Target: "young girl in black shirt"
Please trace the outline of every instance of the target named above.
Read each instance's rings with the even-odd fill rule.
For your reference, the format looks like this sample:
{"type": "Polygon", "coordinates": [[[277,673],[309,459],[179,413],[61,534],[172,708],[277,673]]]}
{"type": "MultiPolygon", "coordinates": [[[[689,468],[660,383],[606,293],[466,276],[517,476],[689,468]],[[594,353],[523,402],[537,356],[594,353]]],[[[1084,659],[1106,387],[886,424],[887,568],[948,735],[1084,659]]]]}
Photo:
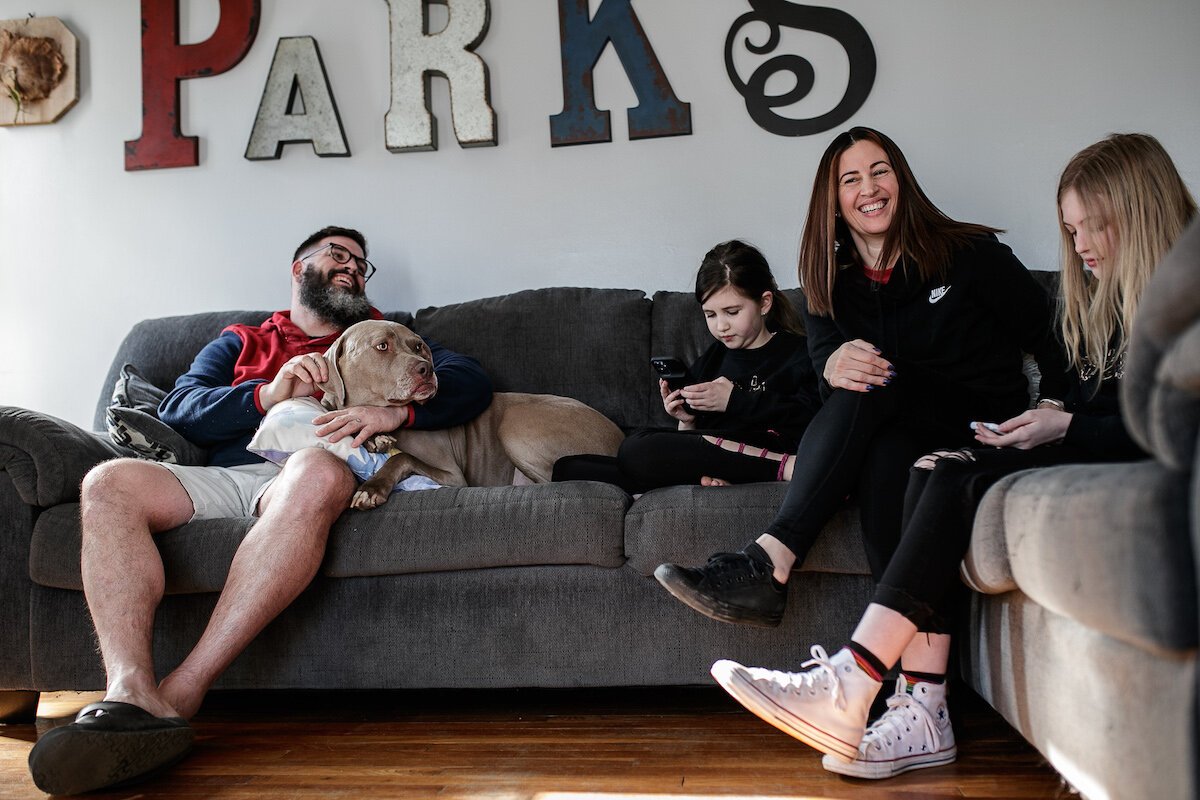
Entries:
{"type": "Polygon", "coordinates": [[[707,253],[697,275],[695,293],[715,342],[691,365],[688,385],[673,391],[660,379],[660,391],[665,410],[678,422],[677,429],[655,428],[638,430],[627,437],[615,458],[595,455],[569,456],[556,462],[553,480],[597,480],[613,483],[634,494],[669,485],[783,480],[791,471],[791,455],[819,405],[816,376],[811,363],[801,321],[787,298],[780,292],[765,257],[754,247],[735,239],[718,245],[707,253]]]}

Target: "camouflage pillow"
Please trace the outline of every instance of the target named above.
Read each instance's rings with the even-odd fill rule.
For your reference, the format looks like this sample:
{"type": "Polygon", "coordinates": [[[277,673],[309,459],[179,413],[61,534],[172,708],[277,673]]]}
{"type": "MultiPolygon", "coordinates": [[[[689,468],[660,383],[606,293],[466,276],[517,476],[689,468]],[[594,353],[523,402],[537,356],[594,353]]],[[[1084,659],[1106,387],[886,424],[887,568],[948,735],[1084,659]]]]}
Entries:
{"type": "Polygon", "coordinates": [[[206,463],[206,452],[157,418],[157,408],[166,392],[150,383],[129,363],[122,367],[121,374],[115,385],[110,405],[106,411],[106,423],[110,437],[115,444],[134,450],[141,458],[185,465],[202,465],[206,463]]]}

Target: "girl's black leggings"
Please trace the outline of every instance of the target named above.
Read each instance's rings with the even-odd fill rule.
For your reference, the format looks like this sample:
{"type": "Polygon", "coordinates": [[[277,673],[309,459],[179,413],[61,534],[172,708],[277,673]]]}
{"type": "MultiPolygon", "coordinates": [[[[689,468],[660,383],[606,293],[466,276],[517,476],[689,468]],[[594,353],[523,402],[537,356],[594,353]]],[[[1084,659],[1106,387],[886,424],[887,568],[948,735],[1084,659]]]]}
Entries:
{"type": "Polygon", "coordinates": [[[952,613],[959,606],[957,599],[964,589],[959,578],[959,565],[968,548],[976,512],[984,493],[1003,477],[1024,469],[1098,460],[1092,454],[1074,447],[1047,445],[1028,450],[985,448],[967,450],[939,458],[932,470],[913,468],[908,481],[903,515],[902,536],[882,575],[873,601],[904,615],[923,632],[950,633],[953,626],[952,613]]]}
{"type": "Polygon", "coordinates": [[[643,429],[630,434],[623,442],[616,457],[596,455],[579,455],[560,458],[554,465],[552,480],[595,480],[615,484],[632,494],[671,485],[697,485],[704,476],[720,478],[733,483],[761,482],[778,480],[780,461],[725,449],[702,438],[705,434],[748,443],[748,449],[756,453],[766,447],[776,452],[789,453],[795,444],[768,433],[751,434],[714,431],[682,431],[670,429],[643,429]]]}

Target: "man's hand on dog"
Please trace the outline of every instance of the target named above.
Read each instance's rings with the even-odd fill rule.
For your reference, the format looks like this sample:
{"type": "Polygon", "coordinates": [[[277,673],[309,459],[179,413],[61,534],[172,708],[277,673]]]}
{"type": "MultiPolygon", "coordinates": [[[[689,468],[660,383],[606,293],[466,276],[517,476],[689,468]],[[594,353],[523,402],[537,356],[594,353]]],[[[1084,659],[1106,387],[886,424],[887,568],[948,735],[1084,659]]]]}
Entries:
{"type": "MultiPolygon", "coordinates": [[[[394,407],[355,406],[328,412],[313,419],[313,424],[319,426],[316,432],[318,436],[327,437],[332,444],[346,437],[353,437],[351,446],[358,447],[377,434],[390,433],[407,422],[409,412],[406,406],[394,407]]],[[[294,357],[285,363],[272,381],[265,385],[258,396],[265,410],[285,400],[311,396],[318,390],[318,385],[329,381],[329,364],[321,353],[313,353],[294,357]]]]}
{"type": "Polygon", "coordinates": [[[377,434],[385,434],[397,430],[408,420],[408,406],[389,407],[369,406],[354,406],[325,413],[313,419],[313,424],[317,426],[316,434],[321,437],[327,437],[331,443],[335,443],[346,437],[353,436],[352,447],[358,447],[377,434]]]}
{"type": "Polygon", "coordinates": [[[259,393],[259,400],[264,409],[269,409],[280,402],[288,399],[311,396],[317,391],[317,384],[328,381],[329,373],[328,365],[322,354],[313,353],[294,357],[285,363],[273,380],[264,386],[259,393]]]}

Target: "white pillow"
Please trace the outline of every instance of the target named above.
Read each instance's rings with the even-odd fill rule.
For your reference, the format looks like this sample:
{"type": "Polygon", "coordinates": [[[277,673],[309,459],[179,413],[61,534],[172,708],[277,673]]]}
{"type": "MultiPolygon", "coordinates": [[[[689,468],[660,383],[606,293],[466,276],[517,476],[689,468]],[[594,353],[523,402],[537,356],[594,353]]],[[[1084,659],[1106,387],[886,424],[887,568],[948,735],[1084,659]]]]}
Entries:
{"type": "MultiPolygon", "coordinates": [[[[371,477],[382,467],[388,457],[386,453],[370,453],[365,446],[352,447],[352,437],[344,437],[335,443],[317,435],[313,419],[328,411],[311,397],[286,400],[277,404],[270,409],[246,449],[280,466],[294,453],[301,449],[314,447],[328,451],[347,463],[353,473],[363,481],[371,477]]],[[[427,477],[414,475],[398,484],[395,490],[415,490],[440,487],[427,477]]]]}

